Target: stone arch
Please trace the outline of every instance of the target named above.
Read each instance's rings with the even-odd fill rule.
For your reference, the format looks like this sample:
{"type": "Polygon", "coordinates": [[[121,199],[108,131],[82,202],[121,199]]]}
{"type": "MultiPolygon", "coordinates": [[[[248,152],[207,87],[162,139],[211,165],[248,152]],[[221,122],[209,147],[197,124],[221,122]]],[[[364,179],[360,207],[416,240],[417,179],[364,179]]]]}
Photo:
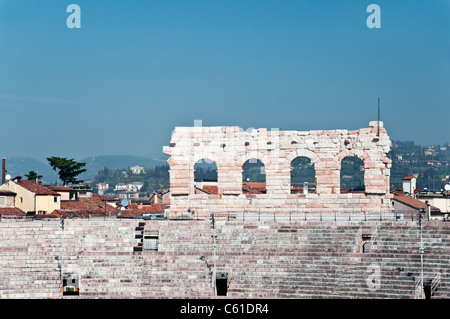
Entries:
{"type": "Polygon", "coordinates": [[[265,164],[260,160],[256,158],[250,158],[243,163],[242,168],[242,192],[245,194],[266,194],[266,179],[265,164]]]}
{"type": "Polygon", "coordinates": [[[256,159],[262,162],[265,166],[266,167],[270,165],[271,161],[266,152],[256,151],[248,151],[243,155],[238,157],[236,160],[237,163],[242,163],[242,165],[246,162],[252,159],[256,159]]]}
{"type": "Polygon", "coordinates": [[[364,161],[360,157],[356,156],[346,156],[341,160],[340,175],[340,194],[346,193],[363,192],[365,191],[365,172],[366,170],[364,161]]]}
{"type": "MultiPolygon", "coordinates": [[[[197,153],[193,152],[195,153],[191,154],[190,165],[191,163],[192,167],[198,162],[202,160],[207,160],[215,162],[218,167],[221,165],[221,161],[215,153],[209,152],[205,153],[201,152],[197,153]]],[[[187,157],[188,159],[190,158],[188,157],[187,157]]]]}
{"type": "MultiPolygon", "coordinates": [[[[366,186],[368,185],[367,180],[366,181],[368,175],[366,171],[375,168],[375,166],[370,157],[364,150],[358,149],[348,149],[342,151],[337,154],[337,158],[339,159],[340,165],[341,170],[342,168],[342,161],[346,158],[353,157],[357,157],[363,162],[364,168],[364,190],[366,190],[366,186]]],[[[342,173],[340,170],[339,185],[343,184],[342,183],[341,178],[342,173]]]]}
{"type": "Polygon", "coordinates": [[[195,162],[192,168],[193,170],[194,189],[196,193],[197,192],[211,194],[218,194],[218,168],[217,163],[213,160],[209,158],[201,158],[195,162]]]}
{"type": "Polygon", "coordinates": [[[303,156],[298,156],[291,161],[290,166],[290,194],[297,194],[316,193],[316,176],[315,165],[309,157],[303,156]]]}
{"type": "Polygon", "coordinates": [[[316,164],[320,162],[320,158],[313,152],[307,149],[296,149],[288,154],[286,157],[286,161],[290,164],[295,158],[300,157],[306,157],[310,159],[312,164],[316,165],[316,164]]]}
{"type": "Polygon", "coordinates": [[[352,149],[354,150],[344,150],[338,153],[337,156],[339,160],[339,162],[342,162],[342,160],[348,157],[357,157],[363,161],[365,170],[366,169],[373,168],[373,164],[369,156],[365,151],[357,149],[352,149]]]}

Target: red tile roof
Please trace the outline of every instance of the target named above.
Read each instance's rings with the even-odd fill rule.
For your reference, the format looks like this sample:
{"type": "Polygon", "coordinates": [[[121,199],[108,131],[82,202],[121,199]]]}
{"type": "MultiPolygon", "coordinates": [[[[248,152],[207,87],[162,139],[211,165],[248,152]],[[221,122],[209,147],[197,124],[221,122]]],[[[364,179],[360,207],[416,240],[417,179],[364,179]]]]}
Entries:
{"type": "Polygon", "coordinates": [[[72,187],[64,186],[46,186],[49,188],[54,191],[59,192],[59,191],[64,192],[76,192],[76,189],[70,188],[72,187]]]}
{"type": "Polygon", "coordinates": [[[195,187],[195,192],[196,194],[200,193],[213,194],[218,194],[218,186],[214,185],[204,185],[203,188],[197,187],[195,187]]]}
{"type": "Polygon", "coordinates": [[[218,186],[216,185],[204,185],[203,188],[204,191],[210,194],[218,194],[218,186]]]}
{"type": "Polygon", "coordinates": [[[201,193],[210,194],[208,193],[202,189],[198,187],[194,187],[194,193],[197,194],[203,194],[201,193]]]}
{"type": "Polygon", "coordinates": [[[111,201],[118,202],[119,200],[119,199],[107,196],[101,195],[94,193],[93,193],[91,198],[95,198],[97,200],[111,202],[111,201]]]}
{"type": "Polygon", "coordinates": [[[0,208],[0,215],[5,216],[26,216],[26,213],[20,209],[15,207],[13,208],[0,208]]]}
{"type": "Polygon", "coordinates": [[[60,216],[56,216],[58,215],[51,213],[53,214],[36,214],[35,213],[34,218],[39,219],[57,218],[60,216]]]}
{"type": "MultiPolygon", "coordinates": [[[[425,202],[421,201],[410,196],[404,195],[400,195],[394,194],[394,200],[396,200],[400,202],[413,208],[420,209],[426,209],[426,205],[425,202]]],[[[432,205],[430,205],[430,209],[436,211],[440,211],[440,209],[432,205]]]]}
{"type": "Polygon", "coordinates": [[[410,180],[416,177],[412,176],[406,176],[408,177],[404,177],[403,180],[410,180]]]}
{"type": "Polygon", "coordinates": [[[48,187],[44,186],[37,182],[33,180],[22,180],[17,184],[24,188],[38,195],[47,195],[60,196],[60,194],[54,191],[48,187]]]}
{"type": "Polygon", "coordinates": [[[140,205],[133,203],[132,203],[128,205],[126,209],[122,209],[118,210],[118,214],[120,210],[120,216],[118,215],[118,217],[122,217],[122,218],[127,217],[139,217],[145,214],[164,214],[164,210],[167,205],[166,203],[160,203],[148,205],[140,205]]]}
{"type": "Polygon", "coordinates": [[[265,194],[266,192],[266,183],[264,182],[243,182],[243,184],[242,189],[248,194],[265,194]]]}
{"type": "MultiPolygon", "coordinates": [[[[116,208],[106,203],[106,211],[105,208],[105,204],[103,199],[105,197],[98,194],[92,194],[92,197],[80,198],[77,200],[61,200],[61,209],[53,212],[57,217],[72,218],[70,213],[74,213],[80,218],[114,216],[124,218],[129,218],[142,216],[144,214],[157,214],[164,213],[164,209],[168,204],[162,204],[142,205],[135,203],[131,203],[124,209],[116,208]],[[90,214],[89,212],[93,213],[95,214],[90,214]]],[[[107,200],[118,200],[110,197],[106,197],[107,200]]]]}
{"type": "Polygon", "coordinates": [[[104,197],[94,193],[92,197],[82,197],[77,200],[61,200],[61,209],[58,211],[61,213],[76,213],[80,217],[88,217],[90,216],[88,212],[93,212],[95,216],[115,216],[118,209],[108,204],[107,203],[105,207],[105,203],[101,198],[104,197]]]}
{"type": "Polygon", "coordinates": [[[18,195],[14,192],[7,190],[0,190],[0,195],[7,196],[15,196],[18,195]]]}
{"type": "Polygon", "coordinates": [[[72,212],[74,211],[67,212],[60,210],[55,210],[49,215],[53,215],[60,218],[62,217],[65,218],[74,218],[68,213],[74,213],[80,218],[89,218],[89,214],[87,211],[83,212],[85,211],[79,212],[81,211],[72,212]]]}
{"type": "Polygon", "coordinates": [[[139,215],[145,214],[149,214],[164,213],[164,208],[168,205],[161,203],[157,203],[149,205],[143,205],[133,204],[134,203],[127,205],[127,209],[139,213],[139,215]]]}

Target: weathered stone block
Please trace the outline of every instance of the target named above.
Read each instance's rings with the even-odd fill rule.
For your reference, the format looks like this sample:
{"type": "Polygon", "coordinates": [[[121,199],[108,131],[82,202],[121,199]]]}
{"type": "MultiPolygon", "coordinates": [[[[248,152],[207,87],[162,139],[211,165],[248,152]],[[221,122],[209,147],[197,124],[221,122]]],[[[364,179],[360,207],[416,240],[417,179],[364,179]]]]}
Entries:
{"type": "MultiPolygon", "coordinates": [[[[249,209],[257,203],[259,209],[271,211],[277,207],[301,211],[307,206],[299,207],[307,204],[312,208],[326,203],[330,210],[341,208],[347,202],[329,202],[326,196],[339,194],[340,168],[341,160],[348,156],[356,156],[364,161],[366,190],[371,193],[381,193],[388,194],[388,190],[391,162],[387,157],[390,147],[390,141],[381,123],[374,121],[369,124],[369,128],[351,131],[345,130],[324,131],[320,130],[305,132],[256,129],[250,132],[241,130],[237,127],[211,127],[175,128],[170,147],[164,147],[164,151],[172,157],[168,161],[170,166],[171,184],[175,194],[184,189],[181,185],[192,182],[193,174],[192,161],[200,156],[208,156],[215,160],[218,170],[219,194],[227,194],[235,195],[242,189],[242,165],[248,158],[257,158],[265,164],[267,197],[258,198],[257,202],[251,200],[242,208],[249,209]],[[308,156],[315,165],[316,181],[316,199],[310,198],[290,204],[290,164],[298,156],[308,156]],[[376,135],[380,126],[380,136],[376,135]]],[[[210,197],[199,202],[198,209],[218,209],[219,203],[212,202],[210,197]]],[[[236,203],[231,201],[231,196],[226,196],[220,205],[237,211],[236,203]]],[[[384,209],[378,201],[373,204],[375,208],[384,209]]],[[[255,197],[241,193],[239,197],[255,197]]],[[[188,187],[192,196],[192,186],[188,187]]],[[[182,209],[178,205],[175,210],[182,209]]]]}

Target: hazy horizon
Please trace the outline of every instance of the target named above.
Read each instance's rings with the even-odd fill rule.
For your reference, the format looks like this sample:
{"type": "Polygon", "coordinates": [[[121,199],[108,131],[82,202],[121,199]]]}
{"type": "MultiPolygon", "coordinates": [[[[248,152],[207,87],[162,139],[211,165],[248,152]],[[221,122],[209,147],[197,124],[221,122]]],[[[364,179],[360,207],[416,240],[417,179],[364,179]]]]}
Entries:
{"type": "Polygon", "coordinates": [[[204,126],[235,126],[299,131],[364,128],[377,119],[377,99],[381,98],[381,118],[391,140],[412,141],[421,145],[449,143],[450,90],[450,1],[442,0],[429,2],[419,1],[286,1],[160,1],[118,2],[77,0],[73,1],[45,0],[40,1],[0,0],[0,112],[4,134],[0,142],[0,157],[22,156],[41,159],[51,155],[79,159],[101,155],[131,155],[152,158],[162,156],[162,147],[169,144],[172,131],[177,126],[194,126],[194,120],[202,120],[204,126]],[[367,5],[377,3],[381,9],[381,29],[370,29],[367,25],[367,5]],[[81,7],[81,28],[68,28],[66,21],[70,14],[65,10],[73,2],[81,7]]]}

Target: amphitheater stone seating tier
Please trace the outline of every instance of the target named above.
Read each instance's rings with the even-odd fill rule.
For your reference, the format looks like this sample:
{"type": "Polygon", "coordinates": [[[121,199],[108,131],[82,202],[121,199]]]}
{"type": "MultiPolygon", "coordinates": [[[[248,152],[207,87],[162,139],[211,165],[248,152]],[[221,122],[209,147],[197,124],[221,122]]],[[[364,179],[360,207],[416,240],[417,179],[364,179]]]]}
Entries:
{"type": "MultiPolygon", "coordinates": [[[[63,231],[59,220],[1,220],[0,228],[0,298],[396,298],[416,298],[421,276],[420,236],[417,221],[258,221],[216,220],[214,231],[209,220],[147,220],[103,218],[65,220],[63,231]],[[62,294],[61,268],[64,274],[77,274],[79,295],[66,296],[62,294]],[[214,249],[213,230],[215,234],[216,275],[225,277],[226,293],[221,287],[220,296],[214,296],[213,280],[214,266],[214,249]],[[148,250],[148,237],[153,241],[152,250],[148,250]]],[[[426,287],[432,282],[437,286],[430,298],[450,298],[450,224],[445,222],[424,221],[422,233],[424,250],[423,259],[423,276],[426,287]]]]}

